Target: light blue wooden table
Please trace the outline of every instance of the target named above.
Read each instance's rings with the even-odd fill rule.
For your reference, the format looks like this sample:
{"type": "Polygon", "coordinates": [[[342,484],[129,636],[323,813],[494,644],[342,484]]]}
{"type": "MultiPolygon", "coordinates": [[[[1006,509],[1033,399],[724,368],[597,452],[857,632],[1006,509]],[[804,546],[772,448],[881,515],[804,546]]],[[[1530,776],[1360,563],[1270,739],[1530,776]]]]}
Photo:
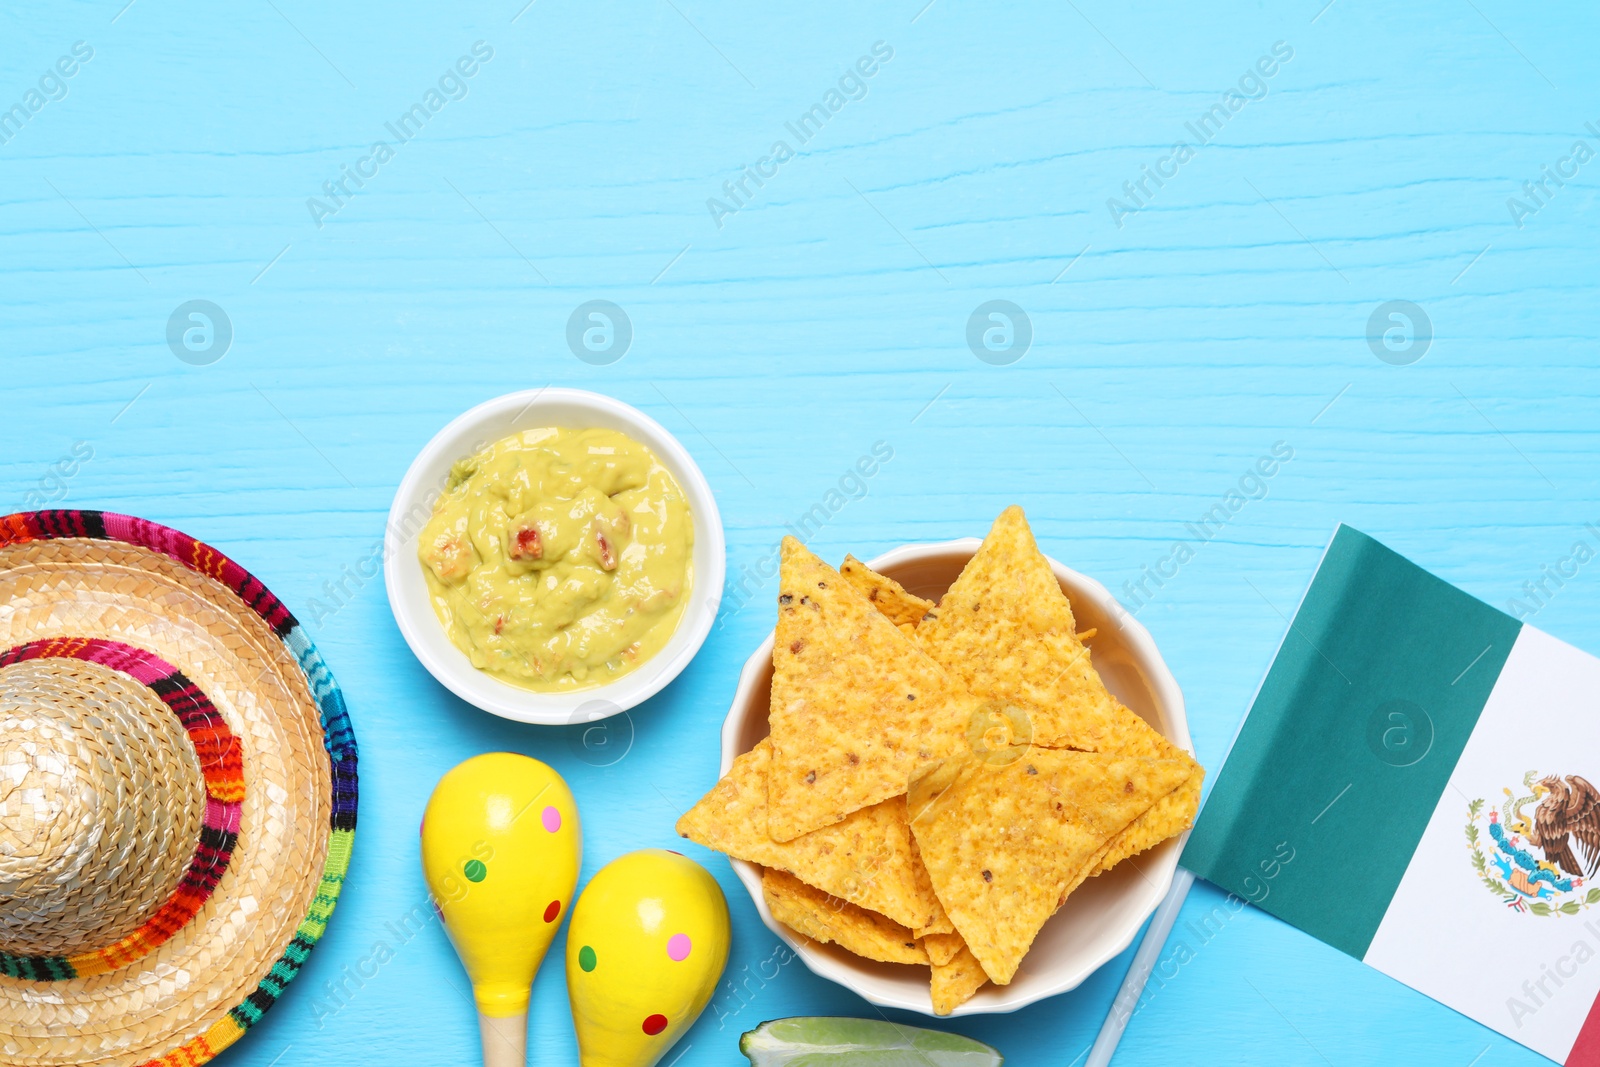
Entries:
{"type": "MultiPolygon", "coordinates": [[[[1214,769],[1336,522],[1346,520],[1501,607],[1600,528],[1596,228],[1600,101],[1593,5],[1470,0],[1192,5],[1084,0],[1010,7],[949,0],[791,6],[659,0],[596,4],[517,0],[345,10],[304,0],[107,0],[0,12],[0,121],[0,321],[3,325],[2,497],[12,509],[49,503],[137,512],[211,541],[255,571],[304,618],[346,690],[361,744],[363,792],[355,869],[329,935],[283,1004],[224,1061],[237,1067],[472,1063],[478,1038],[458,964],[437,927],[405,940],[390,926],[422,899],[415,830],[427,791],[449,765],[485,749],[517,749],[556,765],[584,806],[587,876],[621,851],[673,843],[672,822],[716,777],[717,735],[741,663],[772,623],[770,579],[730,589],[815,504],[833,505],[810,541],[827,558],[982,532],[1005,504],[1023,503],[1046,550],[1118,591],[1155,635],[1185,691],[1199,757],[1214,769]],[[504,724],[450,697],[410,656],[372,565],[393,489],[416,450],[449,418],[486,397],[550,383],[600,390],[643,408],[685,441],[716,489],[727,528],[730,591],[719,627],[678,682],[631,716],[632,748],[610,765],[567,733],[504,724]],[[580,361],[567,342],[569,316],[590,299],[622,307],[633,336],[619,362],[580,361]],[[1275,445],[1293,456],[1204,542],[1190,530],[1275,445]],[[217,329],[167,341],[169,318],[191,299],[218,305],[217,329]],[[828,495],[877,442],[894,454],[855,496],[828,495]],[[1012,301],[1027,317],[981,318],[969,348],[969,318],[991,300],[1012,301]]],[[[1249,909],[1168,957],[1117,1062],[1532,1064],[1539,1058],[1270,918],[1249,909]]],[[[729,977],[678,1063],[728,1065],[739,1032],[773,1016],[871,1011],[799,965],[766,965],[776,946],[722,859],[689,847],[724,884],[737,926],[729,977]]],[[[1067,1064],[1087,1049],[1126,966],[1127,954],[1076,991],[1012,1016],[962,1019],[951,1027],[998,1045],[1016,1065],[1067,1064]]],[[[1533,606],[1539,627],[1600,651],[1600,561],[1533,606]]],[[[560,967],[547,966],[535,989],[532,1062],[576,1061],[560,967]]],[[[1185,909],[1195,919],[1221,899],[1202,884],[1185,909]]]]}

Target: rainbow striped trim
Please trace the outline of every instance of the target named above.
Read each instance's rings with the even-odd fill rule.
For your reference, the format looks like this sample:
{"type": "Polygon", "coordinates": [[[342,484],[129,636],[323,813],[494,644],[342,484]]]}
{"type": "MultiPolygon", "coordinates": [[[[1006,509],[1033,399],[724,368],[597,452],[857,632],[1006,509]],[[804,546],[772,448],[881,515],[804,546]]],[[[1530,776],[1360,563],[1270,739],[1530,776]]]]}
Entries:
{"type": "Polygon", "coordinates": [[[238,837],[245,790],[240,742],[206,694],[180,671],[153,653],[120,642],[98,639],[60,638],[29,642],[0,652],[0,668],[31,660],[70,658],[102,665],[134,678],[161,699],[181,722],[200,760],[207,798],[200,836],[186,873],[168,900],[138,929],[108,947],[70,956],[29,956],[0,953],[0,975],[36,981],[56,981],[110,972],[144,957],[184,927],[204,906],[227,868],[238,837]]]}
{"type": "Polygon", "coordinates": [[[0,546],[60,538],[83,538],[120,541],[156,551],[224,584],[267,623],[297,659],[317,702],[332,774],[331,821],[327,857],[318,890],[308,913],[284,951],[252,993],[196,1038],[140,1067],[199,1067],[236,1041],[274,1005],[325,931],[349,868],[358,804],[357,747],[344,699],[330,671],[294,616],[262,583],[214,548],[165,526],[121,514],[76,510],[27,512],[0,517],[0,546]]]}

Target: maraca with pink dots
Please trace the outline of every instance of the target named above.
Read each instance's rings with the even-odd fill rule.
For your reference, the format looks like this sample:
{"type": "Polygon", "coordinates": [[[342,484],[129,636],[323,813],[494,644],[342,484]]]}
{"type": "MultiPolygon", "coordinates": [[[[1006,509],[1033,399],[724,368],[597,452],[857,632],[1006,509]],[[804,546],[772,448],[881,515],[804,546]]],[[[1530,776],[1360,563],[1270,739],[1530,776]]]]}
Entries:
{"type": "Polygon", "coordinates": [[[704,868],[674,851],[651,848],[624,855],[600,870],[583,891],[572,911],[566,954],[567,983],[582,1067],[651,1067],[687,1032],[709,1001],[726,965],[730,940],[729,914],[721,888],[704,868]]]}
{"type": "Polygon", "coordinates": [[[549,765],[525,756],[504,752],[481,755],[459,764],[442,778],[428,803],[421,831],[421,850],[425,878],[451,940],[469,976],[479,1012],[485,1067],[522,1067],[524,1063],[530,986],[573,897],[581,860],[581,834],[576,804],[564,780],[549,765]]]}

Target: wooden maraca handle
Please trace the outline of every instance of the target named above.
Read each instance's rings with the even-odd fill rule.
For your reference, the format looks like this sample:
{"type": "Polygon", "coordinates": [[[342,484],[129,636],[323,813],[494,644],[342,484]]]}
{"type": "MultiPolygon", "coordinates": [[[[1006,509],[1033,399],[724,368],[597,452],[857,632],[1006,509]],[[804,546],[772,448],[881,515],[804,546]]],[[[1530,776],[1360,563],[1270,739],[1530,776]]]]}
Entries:
{"type": "Polygon", "coordinates": [[[527,1013],[504,1017],[491,1017],[479,1012],[479,1018],[484,1067],[526,1067],[526,1035],[528,1020],[527,1013]]]}

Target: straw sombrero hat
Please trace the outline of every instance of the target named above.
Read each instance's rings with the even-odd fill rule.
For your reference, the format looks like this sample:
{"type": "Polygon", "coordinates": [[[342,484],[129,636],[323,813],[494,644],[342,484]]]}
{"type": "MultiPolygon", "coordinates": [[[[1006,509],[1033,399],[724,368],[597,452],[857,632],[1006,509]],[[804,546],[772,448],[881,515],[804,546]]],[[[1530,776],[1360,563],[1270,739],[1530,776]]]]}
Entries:
{"type": "Polygon", "coordinates": [[[278,999],[326,928],[348,867],[356,819],[356,747],[341,694],[302,626],[260,582],[219,552],[172,529],[127,516],[88,511],[46,511],[0,517],[0,1063],[21,1067],[187,1065],[204,1063],[242,1036],[278,999]]]}

